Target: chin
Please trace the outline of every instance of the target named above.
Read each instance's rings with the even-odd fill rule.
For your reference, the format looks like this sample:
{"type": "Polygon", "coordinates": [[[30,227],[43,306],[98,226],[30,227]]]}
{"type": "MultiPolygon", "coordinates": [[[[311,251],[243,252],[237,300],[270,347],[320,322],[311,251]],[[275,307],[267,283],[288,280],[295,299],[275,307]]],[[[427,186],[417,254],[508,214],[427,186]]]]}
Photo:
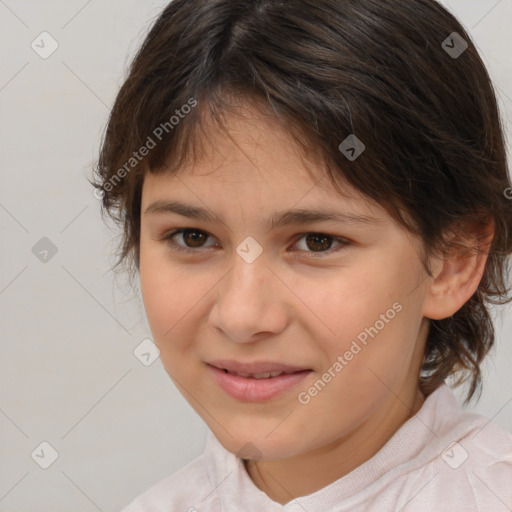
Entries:
{"type": "Polygon", "coordinates": [[[275,426],[264,429],[262,435],[262,429],[246,429],[236,432],[228,429],[228,433],[222,429],[220,431],[211,429],[215,436],[225,449],[241,458],[255,461],[281,459],[291,457],[301,452],[301,447],[297,440],[283,429],[280,433],[271,431],[275,426]]]}

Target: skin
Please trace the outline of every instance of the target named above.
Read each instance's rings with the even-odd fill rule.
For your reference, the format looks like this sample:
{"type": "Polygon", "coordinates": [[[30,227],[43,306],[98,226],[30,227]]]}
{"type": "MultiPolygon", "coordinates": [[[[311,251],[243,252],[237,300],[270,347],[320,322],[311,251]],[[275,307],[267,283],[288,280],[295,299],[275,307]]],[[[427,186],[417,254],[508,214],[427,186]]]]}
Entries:
{"type": "Polygon", "coordinates": [[[452,315],[472,296],[482,277],[486,256],[438,259],[432,262],[433,277],[428,276],[419,259],[420,242],[393,221],[386,211],[344,183],[342,196],[325,177],[325,169],[316,160],[304,158],[286,132],[271,118],[246,105],[242,117],[227,116],[225,124],[230,136],[213,125],[208,128],[209,138],[201,158],[182,167],[177,174],[146,175],[143,186],[140,243],[140,280],[146,314],[166,372],[226,449],[236,454],[249,441],[258,450],[255,459],[246,463],[247,472],[256,486],[281,505],[314,492],[339,479],[377,453],[402,424],[419,410],[425,398],[417,385],[430,318],[439,319],[452,315]],[[271,360],[314,369],[301,385],[262,404],[246,403],[234,399],[217,386],[204,362],[220,358],[242,361],[271,360]],[[379,223],[362,225],[325,222],[285,226],[270,232],[263,222],[275,211],[317,206],[375,217],[379,223]],[[365,329],[371,326],[397,302],[403,307],[325,387],[305,405],[298,401],[298,392],[307,391],[365,329]],[[169,213],[144,213],[153,201],[171,199],[210,209],[222,218],[224,223],[212,223],[169,213]],[[178,228],[195,228],[209,235],[199,243],[178,233],[173,239],[177,245],[195,248],[194,254],[176,252],[163,236],[178,228]],[[236,253],[237,246],[250,235],[262,246],[263,253],[250,265],[236,253]],[[342,248],[336,240],[320,249],[305,240],[308,233],[323,233],[348,241],[342,248]]]}

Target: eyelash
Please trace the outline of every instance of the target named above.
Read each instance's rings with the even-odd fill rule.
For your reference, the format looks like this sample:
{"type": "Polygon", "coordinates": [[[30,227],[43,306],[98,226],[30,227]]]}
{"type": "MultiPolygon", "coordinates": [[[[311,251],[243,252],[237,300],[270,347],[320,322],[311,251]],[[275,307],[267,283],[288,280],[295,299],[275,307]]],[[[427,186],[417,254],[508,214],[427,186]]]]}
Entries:
{"type": "MultiPolygon", "coordinates": [[[[196,254],[204,248],[190,248],[184,247],[178,244],[173,240],[174,236],[188,231],[201,233],[207,235],[210,239],[211,235],[205,231],[194,228],[181,228],[167,233],[160,239],[166,242],[172,249],[178,252],[190,254],[196,254]]],[[[341,245],[330,249],[326,251],[319,252],[305,251],[301,251],[308,253],[310,257],[324,257],[324,255],[329,255],[340,250],[345,248],[349,243],[347,240],[327,233],[319,232],[309,232],[305,233],[301,233],[300,236],[294,244],[295,245],[303,238],[308,235],[324,235],[341,245]]]]}

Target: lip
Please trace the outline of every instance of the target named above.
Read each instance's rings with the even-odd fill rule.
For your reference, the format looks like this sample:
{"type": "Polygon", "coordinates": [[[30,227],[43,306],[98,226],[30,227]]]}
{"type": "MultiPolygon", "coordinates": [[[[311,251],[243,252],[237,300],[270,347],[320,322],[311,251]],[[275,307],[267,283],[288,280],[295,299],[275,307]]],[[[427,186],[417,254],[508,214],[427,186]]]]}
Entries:
{"type": "Polygon", "coordinates": [[[294,366],[272,361],[258,361],[250,363],[243,363],[232,360],[222,359],[206,363],[220,369],[226,369],[233,372],[240,373],[248,373],[252,374],[272,372],[272,371],[297,372],[304,370],[310,370],[312,369],[302,366],[294,366]]]}
{"type": "MultiPolygon", "coordinates": [[[[268,401],[293,388],[303,381],[313,371],[309,369],[305,370],[299,370],[294,373],[280,375],[280,376],[261,379],[257,379],[250,377],[244,377],[237,375],[231,375],[224,370],[208,364],[207,366],[214,379],[222,390],[233,398],[243,402],[251,402],[255,403],[268,401]]],[[[259,371],[247,371],[239,370],[245,373],[264,373],[259,371]]],[[[266,371],[294,371],[292,370],[282,370],[278,369],[266,371]]],[[[246,369],[247,365],[241,365],[246,369]]],[[[269,368],[268,364],[265,368],[269,368]]]]}

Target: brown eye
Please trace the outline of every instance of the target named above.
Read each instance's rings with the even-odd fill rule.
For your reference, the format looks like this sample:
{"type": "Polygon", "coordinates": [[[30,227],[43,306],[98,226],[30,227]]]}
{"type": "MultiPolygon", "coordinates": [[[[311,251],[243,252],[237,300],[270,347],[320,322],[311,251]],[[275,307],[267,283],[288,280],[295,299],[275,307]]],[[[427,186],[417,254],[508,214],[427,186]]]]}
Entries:
{"type": "Polygon", "coordinates": [[[203,232],[196,230],[183,230],[183,239],[188,247],[196,248],[201,247],[204,242],[208,239],[208,235],[203,232]]]}
{"type": "Polygon", "coordinates": [[[309,256],[319,256],[327,255],[343,248],[349,244],[349,242],[341,238],[323,233],[307,233],[295,244],[299,249],[301,251],[305,253],[309,256]],[[333,249],[333,242],[337,245],[333,249]]]}
{"type": "MultiPolygon", "coordinates": [[[[211,249],[218,246],[211,235],[201,230],[194,228],[182,228],[168,233],[161,239],[166,242],[173,251],[194,254],[199,254],[204,249],[211,249]],[[212,241],[209,245],[205,245],[211,237],[212,241]]],[[[293,245],[303,247],[298,247],[299,251],[306,254],[311,257],[319,257],[326,256],[343,249],[351,243],[339,237],[323,233],[306,233],[293,245]],[[336,244],[333,248],[333,243],[336,244]]]]}
{"type": "Polygon", "coordinates": [[[333,241],[333,237],[327,235],[314,233],[306,235],[306,244],[312,251],[316,252],[328,250],[330,249],[333,241]]]}
{"type": "Polygon", "coordinates": [[[208,234],[200,230],[193,228],[185,228],[173,231],[165,235],[162,239],[174,250],[181,252],[190,252],[188,253],[199,252],[194,249],[200,250],[199,249],[212,247],[203,244],[211,237],[208,234]],[[180,234],[182,242],[179,242],[180,234]]]}

